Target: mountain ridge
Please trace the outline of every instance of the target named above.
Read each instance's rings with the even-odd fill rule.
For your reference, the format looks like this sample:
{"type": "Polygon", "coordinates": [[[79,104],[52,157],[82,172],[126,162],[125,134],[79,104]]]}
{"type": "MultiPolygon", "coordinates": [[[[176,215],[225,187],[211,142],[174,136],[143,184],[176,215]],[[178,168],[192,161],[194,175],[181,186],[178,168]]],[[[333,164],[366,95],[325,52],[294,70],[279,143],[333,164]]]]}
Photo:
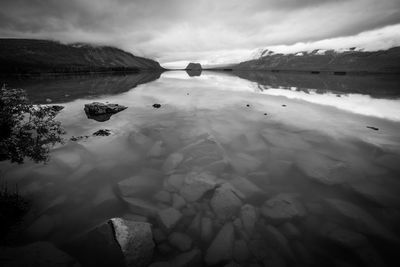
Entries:
{"type": "Polygon", "coordinates": [[[140,71],[162,71],[163,69],[158,62],[145,58],[136,56],[119,48],[108,46],[93,45],[88,43],[83,43],[63,44],[57,41],[33,39],[24,39],[2,38],[0,41],[0,72],[4,74],[11,74],[16,73],[20,74],[29,73],[58,73],[97,72],[140,71]]]}

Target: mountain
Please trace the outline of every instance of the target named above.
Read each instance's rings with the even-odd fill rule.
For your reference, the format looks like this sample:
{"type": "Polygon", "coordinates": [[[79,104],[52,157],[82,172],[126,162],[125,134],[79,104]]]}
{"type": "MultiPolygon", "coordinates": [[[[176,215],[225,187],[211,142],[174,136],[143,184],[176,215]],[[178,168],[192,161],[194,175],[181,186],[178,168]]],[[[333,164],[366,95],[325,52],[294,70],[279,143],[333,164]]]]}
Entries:
{"type": "Polygon", "coordinates": [[[400,47],[395,47],[387,50],[368,52],[351,48],[348,50],[323,50],[303,51],[288,54],[276,53],[268,49],[256,51],[255,55],[257,58],[237,64],[232,68],[238,70],[251,70],[292,71],[304,71],[317,72],[321,71],[342,73],[349,72],[363,72],[386,73],[400,73],[400,47]]]}
{"type": "Polygon", "coordinates": [[[129,53],[117,48],[106,46],[96,46],[88,44],[79,43],[75,44],[63,44],[58,42],[46,40],[18,39],[0,39],[0,73],[4,74],[13,73],[43,73],[90,72],[115,71],[163,70],[159,63],[153,60],[135,56],[129,53]]]}

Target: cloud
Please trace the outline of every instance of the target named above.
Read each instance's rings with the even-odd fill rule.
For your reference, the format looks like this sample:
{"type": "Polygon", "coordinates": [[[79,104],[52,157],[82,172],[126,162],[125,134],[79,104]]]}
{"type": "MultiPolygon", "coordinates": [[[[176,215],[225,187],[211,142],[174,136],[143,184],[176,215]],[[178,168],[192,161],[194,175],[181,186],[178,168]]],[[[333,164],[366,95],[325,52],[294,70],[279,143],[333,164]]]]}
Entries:
{"type": "MultiPolygon", "coordinates": [[[[138,55],[157,59],[162,63],[201,60],[209,62],[219,62],[225,57],[226,62],[258,47],[289,45],[356,36],[361,33],[400,23],[400,4],[398,0],[377,1],[373,0],[253,0],[199,0],[195,1],[179,0],[96,0],[71,0],[67,1],[47,0],[0,0],[0,37],[7,37],[55,39],[65,42],[90,42],[117,46],[138,55]]],[[[387,40],[390,36],[385,35],[385,40],[398,46],[396,39],[387,40]]],[[[379,38],[372,38],[379,43],[379,38]]]]}

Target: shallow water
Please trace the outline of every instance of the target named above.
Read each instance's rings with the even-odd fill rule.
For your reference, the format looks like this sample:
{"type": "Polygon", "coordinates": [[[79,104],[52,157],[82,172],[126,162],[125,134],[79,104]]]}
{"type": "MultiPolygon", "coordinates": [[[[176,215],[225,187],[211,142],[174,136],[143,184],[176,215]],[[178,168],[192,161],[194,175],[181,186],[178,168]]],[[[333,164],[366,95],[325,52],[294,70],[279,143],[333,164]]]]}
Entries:
{"type": "MultiPolygon", "coordinates": [[[[146,215],[155,229],[161,228],[159,222],[152,216],[127,204],[131,196],[161,210],[171,206],[170,194],[175,190],[166,181],[173,174],[190,175],[205,173],[215,176],[217,185],[227,183],[233,186],[242,204],[250,203],[260,210],[254,234],[241,234],[239,211],[226,221],[235,223],[235,240],[244,240],[253,255],[240,263],[244,266],[254,263],[276,266],[283,261],[290,266],[398,266],[400,262],[396,254],[400,247],[400,95],[395,88],[393,78],[380,77],[369,83],[367,90],[362,91],[362,78],[371,81],[371,77],[353,77],[354,90],[352,90],[352,78],[314,75],[302,76],[286,74],[251,77],[246,74],[203,72],[201,76],[190,77],[184,72],[164,72],[160,78],[131,76],[94,77],[53,79],[42,81],[9,81],[26,88],[29,96],[37,103],[45,103],[47,98],[66,107],[57,116],[67,132],[66,137],[67,142],[52,149],[50,161],[45,164],[26,163],[19,165],[0,162],[3,178],[10,183],[17,183],[21,192],[33,201],[33,207],[25,223],[26,227],[21,242],[48,240],[62,247],[74,238],[113,217],[132,218],[132,210],[141,215],[146,215]],[[263,214],[263,203],[280,194],[287,194],[284,203],[292,199],[302,207],[302,213],[277,221],[263,214]],[[95,101],[123,104],[129,108],[114,115],[104,123],[86,118],[83,105],[95,101]],[[123,193],[118,183],[130,179],[136,184],[134,192],[123,193]],[[98,129],[110,129],[112,134],[106,137],[92,136],[98,129]],[[300,232],[295,235],[288,234],[286,228],[288,223],[300,232]],[[182,160],[171,166],[171,155],[182,156],[182,160]],[[281,238],[275,243],[270,229],[277,230],[281,238]],[[73,136],[91,136],[78,141],[68,141],[73,136]],[[155,102],[163,105],[158,109],[151,107],[155,102]],[[110,92],[101,88],[114,88],[110,92]],[[366,126],[378,127],[377,131],[366,126]]],[[[200,199],[180,209],[184,215],[173,231],[186,232],[196,213],[213,220],[211,241],[226,222],[210,206],[213,190],[200,199]]],[[[154,260],[168,260],[180,254],[176,248],[167,253],[156,250],[154,260]]],[[[204,256],[211,242],[193,234],[194,246],[202,249],[204,256]]]]}

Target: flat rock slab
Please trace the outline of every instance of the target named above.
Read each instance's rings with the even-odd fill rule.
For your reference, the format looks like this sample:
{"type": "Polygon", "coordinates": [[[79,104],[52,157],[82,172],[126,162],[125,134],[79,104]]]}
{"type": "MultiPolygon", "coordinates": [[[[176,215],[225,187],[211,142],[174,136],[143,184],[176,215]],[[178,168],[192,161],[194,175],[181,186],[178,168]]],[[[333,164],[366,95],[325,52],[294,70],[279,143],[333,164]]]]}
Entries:
{"type": "Polygon", "coordinates": [[[297,200],[295,196],[288,194],[279,194],[279,195],[265,202],[261,209],[261,214],[271,223],[280,223],[289,220],[306,216],[306,210],[299,200],[297,200]]]}
{"type": "Polygon", "coordinates": [[[129,221],[119,218],[114,218],[110,220],[113,226],[115,234],[115,237],[120,246],[121,250],[124,255],[125,261],[127,266],[136,266],[141,267],[148,266],[152,259],[154,247],[153,237],[150,223],[143,222],[139,222],[129,221]]]}
{"type": "Polygon", "coordinates": [[[182,187],[180,193],[182,197],[186,199],[186,201],[192,202],[197,201],[202,198],[202,197],[206,192],[211,190],[215,188],[216,184],[216,177],[210,174],[206,173],[194,174],[196,173],[191,173],[186,176],[182,187]]]}
{"type": "Polygon", "coordinates": [[[233,247],[235,238],[234,235],[234,229],[233,224],[230,222],[224,225],[215,238],[207,250],[205,258],[205,262],[209,265],[214,265],[225,261],[227,262],[232,259],[233,247]]]}
{"type": "Polygon", "coordinates": [[[238,197],[233,191],[229,185],[223,184],[222,186],[218,187],[215,191],[213,196],[210,202],[212,208],[217,217],[223,220],[229,219],[236,214],[242,205],[242,201],[238,197]]]}

